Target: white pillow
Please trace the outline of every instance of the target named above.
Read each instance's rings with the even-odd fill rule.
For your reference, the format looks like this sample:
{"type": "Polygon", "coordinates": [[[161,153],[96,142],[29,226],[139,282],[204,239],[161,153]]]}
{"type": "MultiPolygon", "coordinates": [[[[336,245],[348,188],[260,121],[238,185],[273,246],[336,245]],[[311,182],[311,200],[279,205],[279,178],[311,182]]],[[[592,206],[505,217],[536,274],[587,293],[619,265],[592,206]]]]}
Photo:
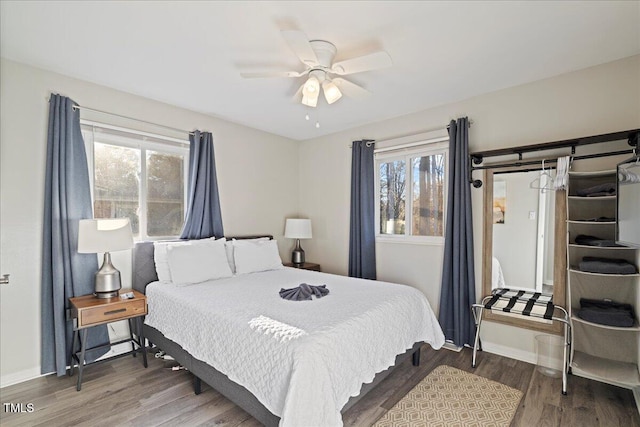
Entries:
{"type": "Polygon", "coordinates": [[[175,245],[167,247],[167,256],[172,282],[175,284],[190,284],[228,277],[233,275],[228,263],[223,239],[213,241],[209,239],[194,241],[188,245],[175,245]]]}
{"type": "Polygon", "coordinates": [[[167,252],[167,248],[171,246],[184,245],[189,245],[195,242],[216,241],[215,237],[196,240],[168,241],[158,241],[154,242],[154,261],[159,282],[164,283],[171,283],[172,280],[168,263],[167,252]]]}
{"type": "Polygon", "coordinates": [[[169,246],[186,245],[190,244],[190,241],[175,241],[165,242],[159,241],[154,243],[154,261],[159,282],[164,283],[171,283],[171,276],[167,256],[167,249],[169,246]]]}
{"type": "MultiPolygon", "coordinates": [[[[234,274],[236,273],[236,269],[234,257],[233,242],[237,240],[235,238],[231,241],[227,241],[225,247],[226,245],[226,251],[229,264],[231,269],[234,274]]],[[[252,242],[267,241],[272,240],[268,237],[259,237],[261,238],[249,239],[243,239],[239,241],[246,242],[252,242]]]]}
{"type": "Polygon", "coordinates": [[[277,243],[275,240],[259,241],[251,241],[233,240],[234,257],[236,270],[236,274],[243,274],[255,272],[279,269],[283,268],[282,262],[278,250],[277,243]]]}

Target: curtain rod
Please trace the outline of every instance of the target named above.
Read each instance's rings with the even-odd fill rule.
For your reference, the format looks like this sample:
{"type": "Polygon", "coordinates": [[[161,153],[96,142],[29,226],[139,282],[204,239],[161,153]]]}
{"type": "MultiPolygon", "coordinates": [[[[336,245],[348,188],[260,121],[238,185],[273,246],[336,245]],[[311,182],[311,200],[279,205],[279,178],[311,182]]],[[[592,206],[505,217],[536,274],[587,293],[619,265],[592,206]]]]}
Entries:
{"type": "MultiPolygon", "coordinates": [[[[447,125],[446,127],[442,127],[434,128],[416,133],[402,135],[388,138],[380,140],[371,140],[366,138],[362,138],[362,140],[367,141],[367,146],[370,146],[372,144],[385,142],[395,140],[406,138],[413,137],[426,133],[434,132],[440,130],[448,129],[450,127],[447,125]]],[[[474,123],[473,119],[468,121],[470,127],[474,123]]],[[[348,144],[348,148],[352,148],[352,144],[348,144]]]]}
{"type": "Polygon", "coordinates": [[[427,144],[448,141],[450,137],[446,136],[434,138],[417,142],[402,144],[397,145],[378,149],[374,149],[374,154],[377,153],[392,151],[396,151],[417,146],[425,145],[427,144]]]}
{"type": "Polygon", "coordinates": [[[143,123],[163,128],[182,133],[185,133],[193,135],[194,133],[193,131],[189,131],[151,122],[127,116],[109,112],[92,108],[76,105],[74,105],[73,108],[75,110],[79,109],[81,110],[85,110],[102,114],[118,117],[143,123]]]}
{"type": "Polygon", "coordinates": [[[148,137],[165,141],[171,142],[183,147],[189,147],[188,141],[176,138],[158,134],[130,129],[118,126],[111,125],[88,120],[80,119],[80,123],[84,126],[88,126],[96,128],[112,130],[129,133],[145,137],[148,137]]]}
{"type": "MultiPolygon", "coordinates": [[[[72,110],[85,110],[107,115],[118,117],[143,123],[167,129],[182,133],[193,135],[195,131],[189,131],[151,122],[143,120],[128,116],[118,114],[96,109],[82,106],[78,105],[74,105],[72,110]]],[[[51,98],[45,97],[46,102],[51,98]]]]}

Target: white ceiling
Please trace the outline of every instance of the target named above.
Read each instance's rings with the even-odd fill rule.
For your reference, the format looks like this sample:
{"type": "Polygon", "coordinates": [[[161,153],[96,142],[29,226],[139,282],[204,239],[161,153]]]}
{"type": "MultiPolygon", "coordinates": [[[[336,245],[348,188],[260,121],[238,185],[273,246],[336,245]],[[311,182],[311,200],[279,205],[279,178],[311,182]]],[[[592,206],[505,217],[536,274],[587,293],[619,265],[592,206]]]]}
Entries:
{"type": "Polygon", "coordinates": [[[240,2],[78,2],[13,2],[1,0],[0,53],[3,57],[221,118],[294,139],[303,140],[394,117],[626,57],[640,53],[640,1],[507,2],[503,1],[444,2],[358,1],[326,2],[319,1],[281,2],[254,1],[240,2]],[[239,71],[304,70],[279,33],[284,29],[302,29],[311,39],[325,39],[338,47],[337,61],[382,49],[390,54],[395,64],[390,68],[352,75],[348,78],[374,93],[366,101],[343,98],[329,107],[322,98],[315,110],[291,101],[303,78],[241,79],[239,71]],[[312,125],[317,118],[322,125],[318,130],[312,125]],[[313,119],[308,122],[303,119],[308,111],[313,119]]]}

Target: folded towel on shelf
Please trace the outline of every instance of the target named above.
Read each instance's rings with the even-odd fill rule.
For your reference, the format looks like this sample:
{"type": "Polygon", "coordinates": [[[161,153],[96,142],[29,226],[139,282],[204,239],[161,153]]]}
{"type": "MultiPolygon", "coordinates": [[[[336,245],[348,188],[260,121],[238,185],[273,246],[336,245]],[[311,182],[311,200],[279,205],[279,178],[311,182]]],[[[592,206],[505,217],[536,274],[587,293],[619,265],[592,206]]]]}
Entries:
{"type": "Polygon", "coordinates": [[[621,259],[616,259],[593,257],[585,256],[579,263],[578,267],[579,271],[606,274],[634,274],[638,272],[636,266],[625,260],[621,259]]]}
{"type": "Polygon", "coordinates": [[[624,247],[623,245],[619,245],[613,240],[602,239],[594,236],[584,235],[579,235],[575,237],[575,243],[581,245],[601,247],[624,247]]]}
{"type": "Polygon", "coordinates": [[[326,285],[322,285],[316,286],[303,283],[297,287],[288,289],[281,288],[279,292],[280,296],[284,299],[294,301],[312,300],[312,296],[315,296],[316,298],[320,298],[328,294],[330,290],[326,289],[326,285]]]}
{"type": "Polygon", "coordinates": [[[616,194],[616,182],[611,182],[609,183],[605,183],[597,185],[587,188],[579,190],[576,193],[578,196],[591,197],[614,195],[616,194]]]}
{"type": "Polygon", "coordinates": [[[594,323],[610,326],[623,327],[632,327],[635,323],[635,319],[633,307],[630,304],[620,303],[607,299],[603,300],[597,300],[581,298],[580,303],[581,308],[576,314],[582,319],[594,323]]]}

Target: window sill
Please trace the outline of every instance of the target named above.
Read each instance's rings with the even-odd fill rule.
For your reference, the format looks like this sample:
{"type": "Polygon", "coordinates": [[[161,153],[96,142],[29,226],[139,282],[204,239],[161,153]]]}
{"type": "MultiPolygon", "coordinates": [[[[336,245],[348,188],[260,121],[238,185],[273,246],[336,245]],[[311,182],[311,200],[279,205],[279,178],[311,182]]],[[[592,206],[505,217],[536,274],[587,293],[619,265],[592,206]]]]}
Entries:
{"type": "Polygon", "coordinates": [[[387,244],[408,244],[413,245],[436,246],[444,246],[444,237],[427,237],[409,236],[411,237],[403,236],[390,236],[376,235],[375,240],[376,244],[380,243],[387,244]]]}

